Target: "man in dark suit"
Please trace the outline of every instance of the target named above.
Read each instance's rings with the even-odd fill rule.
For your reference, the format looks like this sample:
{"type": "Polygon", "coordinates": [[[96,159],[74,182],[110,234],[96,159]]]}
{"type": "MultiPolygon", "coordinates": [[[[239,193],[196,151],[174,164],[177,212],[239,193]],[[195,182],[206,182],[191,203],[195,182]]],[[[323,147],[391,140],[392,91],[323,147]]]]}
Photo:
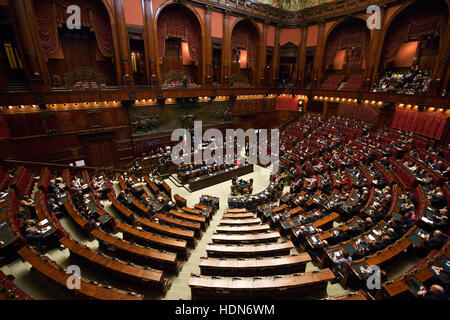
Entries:
{"type": "Polygon", "coordinates": [[[447,300],[448,298],[448,292],[446,295],[444,288],[439,285],[435,284],[431,286],[429,290],[427,290],[423,285],[417,293],[417,295],[419,299],[426,300],[447,300]]]}
{"type": "Polygon", "coordinates": [[[437,209],[441,209],[447,206],[446,200],[444,194],[442,191],[439,191],[434,194],[435,193],[432,193],[430,201],[432,206],[437,209]]]}
{"type": "Polygon", "coordinates": [[[346,231],[349,237],[353,237],[358,235],[362,233],[363,231],[362,227],[358,224],[360,223],[356,223],[346,231]]]}
{"type": "Polygon", "coordinates": [[[53,178],[51,181],[50,179],[50,183],[48,187],[48,192],[50,197],[55,198],[56,196],[57,191],[56,191],[58,188],[57,184],[56,186],[56,182],[53,178]]]}
{"type": "Polygon", "coordinates": [[[423,246],[423,250],[426,254],[427,253],[432,250],[438,250],[442,247],[446,240],[447,236],[439,230],[435,230],[433,233],[433,236],[430,237],[429,234],[426,238],[427,241],[426,241],[423,246]]]}

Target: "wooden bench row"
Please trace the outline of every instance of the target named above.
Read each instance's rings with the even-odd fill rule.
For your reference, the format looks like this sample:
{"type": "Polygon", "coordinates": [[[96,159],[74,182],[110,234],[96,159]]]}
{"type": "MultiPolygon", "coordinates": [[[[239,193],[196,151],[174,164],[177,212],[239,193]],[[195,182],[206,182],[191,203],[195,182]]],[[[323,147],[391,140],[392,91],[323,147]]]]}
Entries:
{"type": "Polygon", "coordinates": [[[82,278],[80,278],[80,287],[71,290],[67,289],[67,283],[72,283],[69,278],[73,276],[54,261],[44,255],[41,255],[31,247],[26,246],[21,249],[18,252],[22,259],[31,264],[33,270],[37,271],[46,278],[51,280],[62,287],[66,289],[66,292],[80,296],[83,298],[103,300],[143,300],[143,296],[134,292],[120,290],[106,285],[99,284],[93,281],[82,278]]]}
{"type": "Polygon", "coordinates": [[[236,276],[264,276],[286,274],[300,272],[305,272],[306,264],[312,260],[308,253],[303,253],[295,255],[279,256],[275,257],[243,258],[201,258],[199,265],[202,275],[236,276]]]}
{"type": "Polygon", "coordinates": [[[255,244],[227,244],[211,243],[207,245],[206,250],[209,257],[249,257],[272,256],[276,256],[289,255],[290,251],[294,248],[294,246],[291,241],[286,241],[282,242],[255,244]]]}
{"type": "Polygon", "coordinates": [[[262,233],[244,234],[213,234],[212,238],[212,242],[215,243],[242,244],[247,243],[257,243],[272,242],[276,242],[280,237],[279,232],[273,231],[269,232],[262,233]]]}
{"type": "Polygon", "coordinates": [[[101,247],[107,250],[108,253],[119,253],[125,257],[141,263],[149,265],[156,268],[160,268],[163,270],[169,270],[177,275],[182,267],[176,253],[164,251],[144,246],[124,240],[98,229],[94,229],[91,233],[99,242],[101,247]]]}
{"type": "Polygon", "coordinates": [[[134,281],[141,285],[158,289],[164,297],[170,285],[169,279],[165,276],[163,271],[146,267],[136,265],[114,258],[105,255],[94,251],[88,247],[69,237],[65,237],[58,241],[68,249],[69,249],[71,256],[74,256],[92,265],[100,270],[111,274],[112,276],[134,281]]]}
{"type": "Polygon", "coordinates": [[[260,277],[244,277],[246,278],[234,277],[202,276],[192,274],[189,280],[189,285],[191,289],[193,299],[253,299],[251,298],[266,299],[282,298],[289,299],[297,299],[300,297],[320,298],[326,296],[326,288],[329,281],[334,279],[333,273],[328,268],[320,271],[300,274],[260,277]]]}

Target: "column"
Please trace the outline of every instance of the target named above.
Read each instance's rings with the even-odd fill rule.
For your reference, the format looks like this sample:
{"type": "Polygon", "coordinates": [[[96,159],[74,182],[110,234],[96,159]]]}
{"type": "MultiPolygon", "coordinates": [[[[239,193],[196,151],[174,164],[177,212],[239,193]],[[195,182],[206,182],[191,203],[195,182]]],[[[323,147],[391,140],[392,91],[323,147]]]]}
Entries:
{"type": "Polygon", "coordinates": [[[383,46],[383,35],[385,32],[385,17],[386,7],[381,5],[380,10],[380,20],[381,29],[375,29],[371,30],[371,43],[367,57],[367,63],[365,73],[366,77],[366,87],[372,88],[375,83],[377,74],[382,52],[383,46]]]}
{"type": "Polygon", "coordinates": [[[259,52],[260,57],[259,62],[260,60],[259,69],[259,81],[256,83],[259,85],[265,85],[267,79],[265,79],[265,71],[267,59],[267,44],[268,28],[269,20],[265,20],[263,26],[263,30],[261,42],[260,53],[259,52]]]}
{"type": "Polygon", "coordinates": [[[274,52],[272,66],[272,80],[271,78],[272,85],[276,85],[278,80],[279,72],[279,62],[280,58],[279,51],[280,50],[279,41],[281,29],[279,24],[278,24],[275,31],[275,35],[274,52]]]}
{"type": "Polygon", "coordinates": [[[213,74],[212,43],[212,39],[211,34],[212,30],[211,19],[211,12],[212,6],[208,4],[205,9],[205,31],[206,53],[206,84],[211,85],[213,81],[213,74]]]}
{"type": "Polygon", "coordinates": [[[433,71],[433,77],[428,90],[427,95],[432,96],[438,95],[441,89],[445,89],[448,82],[448,74],[447,70],[450,50],[450,18],[447,23],[447,26],[444,32],[444,34],[440,35],[440,47],[439,51],[433,71]]]}
{"type": "Polygon", "coordinates": [[[123,0],[114,0],[114,10],[117,30],[118,38],[119,51],[121,70],[122,68],[122,81],[124,85],[133,85],[133,77],[131,65],[131,58],[128,33],[124,13],[123,0]]]}
{"type": "Polygon", "coordinates": [[[51,87],[51,83],[45,56],[44,50],[40,44],[40,40],[37,31],[37,24],[34,18],[34,13],[32,9],[32,5],[30,0],[9,0],[8,2],[13,14],[17,32],[18,40],[23,50],[25,71],[30,82],[33,91],[40,91],[42,87],[49,88],[51,87]]]}
{"type": "Polygon", "coordinates": [[[307,29],[307,24],[306,26],[305,24],[301,26],[301,41],[299,45],[299,47],[294,75],[294,82],[295,86],[298,86],[303,87],[303,82],[305,71],[306,55],[306,51],[307,29]]]}
{"type": "Polygon", "coordinates": [[[325,118],[326,117],[328,108],[328,101],[324,101],[323,103],[323,107],[322,114],[325,118]]]}
{"type": "Polygon", "coordinates": [[[326,44],[324,38],[325,28],[325,24],[324,20],[323,20],[319,22],[318,41],[318,43],[314,59],[313,68],[313,88],[316,88],[320,84],[322,76],[323,70],[323,64],[324,52],[326,44]]]}
{"type": "Polygon", "coordinates": [[[155,37],[155,33],[154,20],[153,13],[152,0],[144,0],[144,8],[143,6],[144,14],[144,30],[145,42],[147,73],[147,84],[158,85],[159,81],[158,54],[157,38],[155,37]]]}
{"type": "Polygon", "coordinates": [[[230,10],[225,10],[223,17],[223,28],[222,51],[222,65],[223,77],[222,84],[226,86],[229,84],[229,80],[231,69],[231,38],[230,21],[229,16],[231,12],[230,10]]]}

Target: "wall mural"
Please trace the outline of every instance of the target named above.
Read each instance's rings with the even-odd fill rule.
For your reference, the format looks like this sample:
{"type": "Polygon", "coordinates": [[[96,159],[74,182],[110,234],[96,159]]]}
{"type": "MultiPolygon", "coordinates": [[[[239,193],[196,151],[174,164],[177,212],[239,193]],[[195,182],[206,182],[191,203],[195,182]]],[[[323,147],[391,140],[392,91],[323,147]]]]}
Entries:
{"type": "Polygon", "coordinates": [[[128,109],[131,130],[133,136],[137,136],[151,134],[169,133],[176,129],[183,128],[192,129],[194,125],[194,121],[203,121],[203,127],[210,126],[215,126],[232,123],[232,102],[228,101],[222,101],[220,102],[198,103],[180,103],[169,105],[133,106],[128,109]]]}
{"type": "Polygon", "coordinates": [[[292,11],[296,11],[311,7],[316,6],[333,1],[334,0],[259,0],[257,1],[280,9],[282,9],[292,11]]]}

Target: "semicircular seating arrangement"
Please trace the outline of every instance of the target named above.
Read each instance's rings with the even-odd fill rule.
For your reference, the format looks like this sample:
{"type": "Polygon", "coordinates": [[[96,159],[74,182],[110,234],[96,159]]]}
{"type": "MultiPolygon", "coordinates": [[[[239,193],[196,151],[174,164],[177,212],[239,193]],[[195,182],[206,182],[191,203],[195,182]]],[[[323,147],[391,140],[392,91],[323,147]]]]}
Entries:
{"type": "MultiPolygon", "coordinates": [[[[391,298],[407,291],[411,297],[418,294],[399,284],[402,291],[394,286],[401,280],[386,280],[390,269],[404,259],[409,261],[426,253],[430,245],[439,247],[441,263],[431,260],[421,279],[435,281],[436,276],[429,267],[448,269],[448,261],[445,257],[448,228],[448,214],[442,194],[448,197],[448,187],[445,179],[436,178],[443,174],[433,169],[431,157],[426,159],[431,163],[421,162],[420,155],[429,152],[411,143],[404,143],[411,138],[404,136],[382,140],[397,131],[367,130],[365,124],[338,118],[325,121],[319,116],[310,114],[302,119],[292,121],[286,125],[281,134],[281,172],[272,178],[267,189],[257,194],[240,197],[228,197],[229,206],[206,249],[206,255],[199,262],[200,274],[192,274],[189,282],[193,299],[256,298],[314,298],[326,296],[326,282],[339,282],[342,287],[357,291],[334,299],[357,300],[391,298]],[[411,159],[431,178],[426,180],[414,174],[403,162],[411,159]],[[370,290],[366,285],[368,277],[378,273],[384,286],[370,290]],[[305,271],[304,263],[312,261],[320,269],[311,274],[305,271]],[[444,205],[432,206],[431,199],[435,202],[438,192],[444,205]],[[295,246],[297,253],[291,254],[295,246]],[[302,290],[306,285],[310,290],[302,290]],[[282,193],[285,186],[290,187],[282,193]]],[[[444,161],[443,172],[448,165],[448,161],[433,154],[434,162],[444,161]]]]}
{"type": "MultiPolygon", "coordinates": [[[[194,250],[203,250],[198,264],[199,272],[191,274],[188,281],[192,299],[233,299],[237,298],[362,300],[371,299],[418,298],[426,286],[442,283],[442,275],[449,272],[448,205],[450,198],[448,175],[449,159],[442,158],[422,141],[394,129],[374,129],[362,122],[336,117],[325,120],[321,115],[308,113],[281,126],[279,172],[271,176],[266,188],[259,192],[241,196],[229,195],[226,209],[219,217],[205,249],[196,249],[198,242],[203,238],[220,206],[219,196],[203,194],[193,207],[189,207],[181,188],[174,191],[161,177],[139,171],[92,171],[81,168],[42,166],[27,167],[23,165],[0,170],[3,194],[0,204],[1,242],[1,264],[6,265],[19,259],[25,262],[37,282],[49,285],[58,297],[73,298],[135,300],[164,297],[194,250]],[[76,290],[67,290],[71,265],[79,265],[85,271],[76,290]],[[330,283],[340,286],[349,293],[341,296],[329,296],[330,283]],[[374,288],[366,285],[373,276],[379,277],[381,286],[374,288]],[[53,260],[47,254],[61,249],[63,258],[53,260]]],[[[32,298],[15,284],[13,276],[0,273],[0,293],[4,299],[28,299],[32,298]]]]}
{"type": "MultiPolygon", "coordinates": [[[[198,205],[198,209],[176,206],[168,185],[163,182],[161,191],[152,194],[151,188],[144,187],[143,179],[132,174],[123,179],[119,173],[108,176],[103,172],[76,171],[74,175],[70,169],[63,170],[58,177],[47,167],[41,169],[37,183],[29,170],[22,166],[15,170],[13,177],[7,177],[11,182],[6,198],[1,201],[2,231],[2,257],[13,261],[19,258],[27,263],[38,281],[46,283],[57,291],[57,296],[64,298],[142,300],[147,293],[154,297],[164,297],[171,285],[170,276],[177,277],[182,267],[182,262],[188,259],[191,250],[208,226],[208,219],[215,211],[208,206],[198,205]],[[67,263],[89,268],[88,278],[80,277],[80,287],[75,290],[68,290],[70,274],[67,263]],[[62,265],[45,254],[57,248],[67,250],[70,256],[62,265]],[[69,218],[72,226],[68,232],[59,218],[69,218]],[[31,192],[26,190],[35,190],[31,198],[31,192]]],[[[28,295],[15,286],[11,279],[5,276],[2,282],[2,297],[10,299],[31,299],[28,295]]]]}

